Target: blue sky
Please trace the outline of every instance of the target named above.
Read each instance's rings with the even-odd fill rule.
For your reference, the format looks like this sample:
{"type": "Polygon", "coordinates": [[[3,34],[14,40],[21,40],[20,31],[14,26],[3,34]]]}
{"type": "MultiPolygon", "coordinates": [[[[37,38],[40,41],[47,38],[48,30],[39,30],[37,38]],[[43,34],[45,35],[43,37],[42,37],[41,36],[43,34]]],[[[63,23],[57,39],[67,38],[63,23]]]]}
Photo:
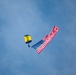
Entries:
{"type": "Polygon", "coordinates": [[[63,1],[57,0],[0,0],[0,75],[76,75],[76,34],[75,36],[76,30],[75,32],[76,24],[76,0],[61,0],[63,1]],[[31,35],[33,40],[31,44],[32,45],[39,41],[42,38],[51,31],[51,30],[54,25],[58,26],[60,29],[60,30],[56,36],[41,53],[41,54],[38,55],[36,51],[34,49],[30,48],[28,48],[26,44],[24,42],[23,37],[25,34],[29,34],[31,35]]]}

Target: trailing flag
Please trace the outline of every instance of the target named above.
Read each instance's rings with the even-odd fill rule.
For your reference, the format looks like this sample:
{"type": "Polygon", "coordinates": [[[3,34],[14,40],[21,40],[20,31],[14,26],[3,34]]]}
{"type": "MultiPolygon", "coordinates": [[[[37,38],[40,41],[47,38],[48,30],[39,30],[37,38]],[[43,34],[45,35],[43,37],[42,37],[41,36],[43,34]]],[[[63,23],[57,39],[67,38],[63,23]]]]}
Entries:
{"type": "Polygon", "coordinates": [[[41,40],[39,42],[32,46],[32,48],[36,49],[37,53],[39,54],[47,45],[54,37],[57,33],[59,29],[59,28],[55,26],[51,29],[53,30],[41,40]]]}

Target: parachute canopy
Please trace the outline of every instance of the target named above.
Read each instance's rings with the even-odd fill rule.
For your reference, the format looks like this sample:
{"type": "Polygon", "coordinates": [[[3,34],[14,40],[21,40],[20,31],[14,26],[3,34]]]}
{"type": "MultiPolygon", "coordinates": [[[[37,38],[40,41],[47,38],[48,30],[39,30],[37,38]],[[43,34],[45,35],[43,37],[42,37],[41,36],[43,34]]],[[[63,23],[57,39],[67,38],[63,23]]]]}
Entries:
{"type": "Polygon", "coordinates": [[[24,35],[24,41],[27,45],[28,44],[33,41],[32,40],[32,39],[30,35],[24,35]]]}

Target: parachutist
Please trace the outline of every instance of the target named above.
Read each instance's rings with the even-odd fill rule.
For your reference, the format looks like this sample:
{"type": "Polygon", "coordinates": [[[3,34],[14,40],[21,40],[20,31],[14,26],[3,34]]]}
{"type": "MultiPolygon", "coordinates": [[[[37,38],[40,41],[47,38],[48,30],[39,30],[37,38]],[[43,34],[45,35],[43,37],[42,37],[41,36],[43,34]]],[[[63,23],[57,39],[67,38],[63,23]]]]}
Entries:
{"type": "Polygon", "coordinates": [[[30,47],[30,45],[28,43],[28,47],[30,47]]]}

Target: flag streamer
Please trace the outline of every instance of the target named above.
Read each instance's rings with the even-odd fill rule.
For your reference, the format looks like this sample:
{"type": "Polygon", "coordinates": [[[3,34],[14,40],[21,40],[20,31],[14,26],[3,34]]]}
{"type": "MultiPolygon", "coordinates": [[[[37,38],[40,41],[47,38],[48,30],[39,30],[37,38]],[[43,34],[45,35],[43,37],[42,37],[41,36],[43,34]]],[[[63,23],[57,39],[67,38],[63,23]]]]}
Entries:
{"type": "Polygon", "coordinates": [[[36,49],[36,50],[39,55],[41,51],[46,47],[48,43],[52,40],[59,30],[60,29],[56,26],[55,25],[52,29],[52,31],[41,40],[39,42],[32,46],[32,48],[36,49]]]}

